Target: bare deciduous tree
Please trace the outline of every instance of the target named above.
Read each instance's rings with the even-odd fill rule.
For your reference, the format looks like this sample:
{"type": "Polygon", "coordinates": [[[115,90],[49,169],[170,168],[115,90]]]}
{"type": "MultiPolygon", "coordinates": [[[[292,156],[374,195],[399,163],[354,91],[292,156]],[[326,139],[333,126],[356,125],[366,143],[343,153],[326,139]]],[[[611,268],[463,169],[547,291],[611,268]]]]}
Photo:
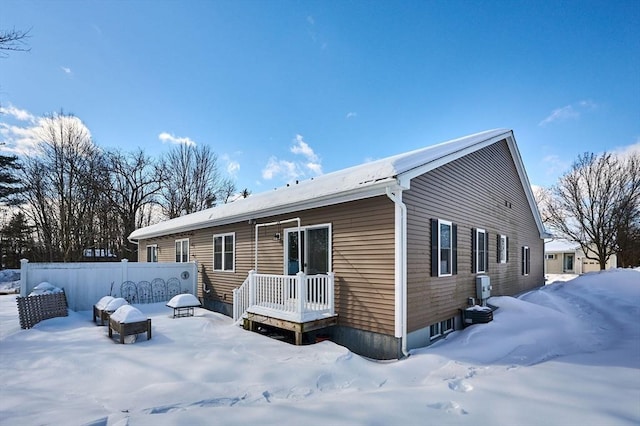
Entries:
{"type": "Polygon", "coordinates": [[[600,268],[604,269],[609,258],[619,251],[617,236],[620,226],[633,211],[637,211],[640,200],[640,180],[638,166],[638,155],[632,155],[626,161],[608,153],[597,156],[591,153],[586,153],[578,157],[571,170],[561,177],[558,184],[554,187],[546,211],[548,223],[554,230],[562,236],[579,243],[587,258],[599,262],[600,268]]]}
{"type": "Polygon", "coordinates": [[[127,155],[120,152],[113,152],[109,154],[109,158],[111,177],[111,187],[109,193],[112,208],[119,216],[122,226],[120,239],[123,250],[122,256],[133,261],[137,260],[136,246],[128,241],[127,237],[138,227],[142,226],[146,216],[145,208],[157,202],[155,198],[162,188],[164,178],[160,167],[140,149],[127,155]]]}
{"type": "Polygon", "coordinates": [[[235,183],[232,179],[227,178],[222,180],[219,193],[220,194],[219,198],[221,199],[224,204],[228,203],[232,197],[237,191],[235,183]]]}
{"type": "Polygon", "coordinates": [[[38,130],[40,155],[26,159],[22,177],[27,184],[25,193],[28,203],[26,211],[29,217],[36,226],[40,239],[44,244],[48,260],[72,261],[81,259],[83,249],[88,245],[92,245],[96,237],[95,217],[100,208],[108,180],[102,153],[93,143],[88,130],[80,120],[73,116],[60,113],[44,117],[38,130]]]}
{"type": "Polygon", "coordinates": [[[25,31],[21,30],[16,30],[15,28],[10,30],[0,30],[0,57],[7,57],[8,55],[7,51],[30,51],[30,48],[26,47],[26,39],[29,38],[29,34],[30,30],[25,31]]]}
{"type": "Polygon", "coordinates": [[[170,218],[174,218],[182,215],[200,211],[215,206],[224,193],[225,186],[229,187],[221,177],[218,169],[217,156],[208,146],[197,146],[182,144],[170,151],[163,161],[162,166],[166,179],[166,184],[162,191],[162,206],[164,214],[170,218]]]}

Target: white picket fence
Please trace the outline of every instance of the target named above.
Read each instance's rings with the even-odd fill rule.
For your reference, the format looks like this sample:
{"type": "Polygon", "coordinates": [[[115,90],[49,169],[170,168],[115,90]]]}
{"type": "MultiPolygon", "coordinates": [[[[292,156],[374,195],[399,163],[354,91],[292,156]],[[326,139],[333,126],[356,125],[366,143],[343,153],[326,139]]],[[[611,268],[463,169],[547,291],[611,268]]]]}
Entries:
{"type": "Polygon", "coordinates": [[[286,275],[260,274],[250,271],[248,277],[240,288],[234,289],[233,296],[234,303],[233,310],[234,321],[240,320],[246,312],[260,313],[271,317],[300,322],[312,321],[335,313],[334,296],[334,274],[308,275],[300,272],[296,275],[286,275]]]}
{"type": "Polygon", "coordinates": [[[158,278],[167,281],[171,278],[177,278],[180,283],[180,292],[197,295],[197,262],[180,263],[132,262],[125,260],[118,262],[58,263],[31,263],[24,258],[21,262],[20,296],[28,296],[37,285],[45,281],[65,290],[69,308],[74,311],[80,311],[91,310],[94,304],[102,297],[106,295],[117,297],[123,297],[120,293],[121,284],[126,281],[137,283],[144,281],[150,282],[158,278]]]}

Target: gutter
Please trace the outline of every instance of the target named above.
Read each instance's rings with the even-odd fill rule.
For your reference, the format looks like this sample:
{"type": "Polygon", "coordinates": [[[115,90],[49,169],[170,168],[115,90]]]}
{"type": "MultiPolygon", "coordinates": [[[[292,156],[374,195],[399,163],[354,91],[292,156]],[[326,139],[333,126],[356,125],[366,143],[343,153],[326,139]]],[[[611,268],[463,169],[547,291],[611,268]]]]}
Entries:
{"type": "Polygon", "coordinates": [[[401,347],[402,353],[406,358],[410,355],[407,349],[407,270],[406,266],[407,252],[406,240],[407,226],[407,211],[406,206],[402,200],[402,190],[398,185],[397,193],[393,194],[391,186],[386,186],[386,195],[394,204],[396,209],[395,220],[395,275],[396,337],[399,333],[401,340],[401,347]]]}
{"type": "MultiPolygon", "coordinates": [[[[352,188],[336,194],[327,194],[319,197],[307,198],[301,200],[272,207],[243,209],[238,213],[225,215],[221,217],[193,222],[186,219],[189,215],[179,217],[171,220],[180,219],[184,224],[169,229],[151,230],[140,233],[131,238],[135,233],[146,228],[152,228],[156,225],[138,229],[128,236],[128,240],[132,242],[144,239],[155,238],[215,226],[219,226],[264,217],[289,214],[303,210],[319,207],[323,207],[356,200],[369,198],[385,194],[385,189],[391,182],[395,182],[395,178],[386,178],[378,181],[362,183],[360,187],[352,188]]],[[[257,195],[254,197],[264,197],[270,194],[266,192],[257,195]]],[[[225,204],[211,209],[224,208],[225,204]]],[[[191,214],[203,213],[200,211],[191,214]]]]}

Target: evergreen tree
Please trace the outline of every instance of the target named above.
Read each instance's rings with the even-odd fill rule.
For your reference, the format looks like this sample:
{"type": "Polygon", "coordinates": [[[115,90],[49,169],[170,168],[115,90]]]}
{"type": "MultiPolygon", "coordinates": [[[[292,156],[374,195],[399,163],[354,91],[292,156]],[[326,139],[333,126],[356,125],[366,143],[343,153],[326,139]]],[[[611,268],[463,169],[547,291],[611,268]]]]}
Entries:
{"type": "Polygon", "coordinates": [[[20,165],[16,156],[10,156],[0,155],[0,203],[10,204],[14,204],[18,201],[13,196],[22,192],[24,189],[21,185],[21,181],[15,174],[16,171],[20,169],[20,165]]]}
{"type": "Polygon", "coordinates": [[[34,247],[34,243],[32,233],[33,229],[28,225],[26,217],[23,213],[19,212],[12,216],[8,223],[0,229],[0,250],[1,268],[20,269],[20,260],[23,258],[30,258],[34,247]]]}

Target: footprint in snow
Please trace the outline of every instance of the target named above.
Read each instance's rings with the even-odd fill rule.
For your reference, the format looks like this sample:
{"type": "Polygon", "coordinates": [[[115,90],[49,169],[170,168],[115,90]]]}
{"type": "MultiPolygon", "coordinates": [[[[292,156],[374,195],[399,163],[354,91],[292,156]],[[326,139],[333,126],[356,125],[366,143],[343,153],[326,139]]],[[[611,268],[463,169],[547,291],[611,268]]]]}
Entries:
{"type": "Polygon", "coordinates": [[[462,408],[457,402],[453,401],[446,402],[442,402],[430,404],[426,406],[433,409],[442,410],[448,413],[458,414],[465,415],[469,414],[469,412],[462,408]]]}
{"type": "Polygon", "coordinates": [[[452,390],[458,392],[469,392],[473,390],[473,386],[471,384],[466,381],[462,379],[458,379],[450,382],[449,381],[448,387],[452,390]]]}

